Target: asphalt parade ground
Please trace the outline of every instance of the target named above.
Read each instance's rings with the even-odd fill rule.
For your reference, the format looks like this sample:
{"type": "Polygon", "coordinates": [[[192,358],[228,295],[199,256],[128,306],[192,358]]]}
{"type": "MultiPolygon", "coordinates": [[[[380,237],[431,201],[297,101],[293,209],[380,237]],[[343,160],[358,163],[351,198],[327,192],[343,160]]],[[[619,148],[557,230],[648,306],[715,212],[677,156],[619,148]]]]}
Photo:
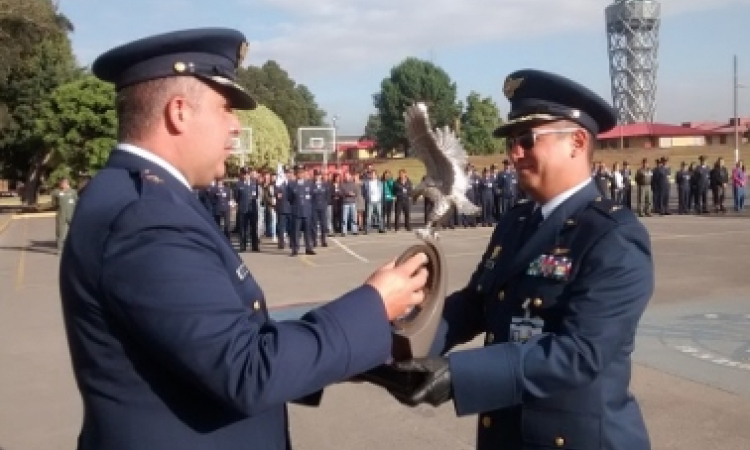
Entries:
{"type": "MultiPolygon", "coordinates": [[[[641,323],[636,350],[632,389],[642,406],[655,450],[729,450],[750,449],[750,308],[748,258],[750,250],[750,222],[746,217],[674,216],[643,218],[651,233],[656,263],[657,290],[641,323]]],[[[0,216],[0,449],[5,450],[68,450],[74,448],[82,417],[80,399],[73,380],[61,317],[58,288],[59,260],[55,250],[53,217],[0,216]]],[[[405,408],[384,392],[368,384],[343,383],[327,388],[320,408],[290,406],[291,433],[296,450],[473,449],[476,416],[457,418],[450,402],[436,409],[428,406],[405,408]]],[[[261,253],[243,253],[243,258],[261,286],[276,317],[282,318],[315,303],[329,301],[362,283],[371,272],[418,241],[412,232],[389,233],[329,238],[329,248],[317,248],[318,255],[291,257],[268,240],[261,244],[261,253]]],[[[475,267],[491,233],[491,228],[445,230],[440,235],[447,258],[450,290],[462,287],[475,267]]],[[[468,345],[479,345],[481,338],[468,345]]]]}

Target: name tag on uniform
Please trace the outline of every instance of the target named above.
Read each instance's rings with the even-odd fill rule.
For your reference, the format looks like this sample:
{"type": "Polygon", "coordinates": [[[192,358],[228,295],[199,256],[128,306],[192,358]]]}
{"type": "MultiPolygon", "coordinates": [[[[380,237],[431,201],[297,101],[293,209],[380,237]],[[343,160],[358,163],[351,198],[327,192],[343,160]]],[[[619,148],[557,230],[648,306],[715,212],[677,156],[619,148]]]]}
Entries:
{"type": "Polygon", "coordinates": [[[305,198],[309,200],[311,197],[308,193],[306,196],[305,194],[305,198]]]}
{"type": "Polygon", "coordinates": [[[517,342],[524,343],[534,336],[542,334],[543,330],[544,322],[541,318],[529,318],[513,317],[511,322],[509,336],[511,342],[517,342]]]}
{"type": "Polygon", "coordinates": [[[244,281],[245,278],[249,275],[249,271],[243,262],[237,269],[236,272],[240,281],[244,281]]]}
{"type": "Polygon", "coordinates": [[[546,255],[541,255],[530,264],[526,272],[527,275],[564,281],[569,278],[572,267],[572,261],[570,258],[562,256],[546,255]]]}
{"type": "Polygon", "coordinates": [[[493,185],[492,183],[488,183],[487,185],[490,189],[493,185]]]}

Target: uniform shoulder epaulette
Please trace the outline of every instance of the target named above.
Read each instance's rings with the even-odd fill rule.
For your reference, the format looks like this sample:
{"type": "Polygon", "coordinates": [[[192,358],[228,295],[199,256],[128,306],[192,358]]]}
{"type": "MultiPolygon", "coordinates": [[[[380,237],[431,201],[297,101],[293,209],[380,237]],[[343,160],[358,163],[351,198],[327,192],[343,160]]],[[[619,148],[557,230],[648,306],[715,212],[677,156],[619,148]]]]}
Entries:
{"type": "Polygon", "coordinates": [[[525,207],[529,207],[527,206],[534,203],[527,199],[520,199],[522,200],[518,200],[515,205],[513,205],[511,209],[515,209],[525,207]]]}
{"type": "Polygon", "coordinates": [[[598,197],[590,203],[591,209],[610,219],[619,223],[631,222],[635,217],[631,210],[621,205],[610,199],[605,199],[601,197],[598,197]]]}

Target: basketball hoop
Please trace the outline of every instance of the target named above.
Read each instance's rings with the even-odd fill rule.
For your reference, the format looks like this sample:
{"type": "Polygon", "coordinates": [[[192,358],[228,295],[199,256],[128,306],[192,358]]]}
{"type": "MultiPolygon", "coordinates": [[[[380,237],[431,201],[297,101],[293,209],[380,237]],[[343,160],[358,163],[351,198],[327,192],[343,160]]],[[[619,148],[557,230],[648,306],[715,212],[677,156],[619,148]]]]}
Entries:
{"type": "Polygon", "coordinates": [[[325,146],[325,139],[321,137],[313,137],[309,139],[309,141],[308,146],[311,150],[316,151],[322,150],[325,146]]]}

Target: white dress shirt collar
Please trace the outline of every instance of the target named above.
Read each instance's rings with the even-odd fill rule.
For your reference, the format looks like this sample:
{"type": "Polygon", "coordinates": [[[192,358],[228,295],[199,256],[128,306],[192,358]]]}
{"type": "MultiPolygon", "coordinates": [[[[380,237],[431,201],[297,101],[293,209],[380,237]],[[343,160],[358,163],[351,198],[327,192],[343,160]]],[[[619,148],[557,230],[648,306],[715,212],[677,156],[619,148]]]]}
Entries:
{"type": "Polygon", "coordinates": [[[125,143],[118,143],[116,147],[118,149],[133,154],[149,161],[159,166],[165,170],[187,187],[192,192],[192,188],[182,173],[169,163],[155,154],[146,150],[131,144],[125,143]]]}
{"type": "Polygon", "coordinates": [[[554,211],[555,209],[565,201],[592,182],[589,178],[579,184],[559,194],[543,205],[541,206],[542,210],[542,214],[544,219],[548,218],[554,211]]]}

